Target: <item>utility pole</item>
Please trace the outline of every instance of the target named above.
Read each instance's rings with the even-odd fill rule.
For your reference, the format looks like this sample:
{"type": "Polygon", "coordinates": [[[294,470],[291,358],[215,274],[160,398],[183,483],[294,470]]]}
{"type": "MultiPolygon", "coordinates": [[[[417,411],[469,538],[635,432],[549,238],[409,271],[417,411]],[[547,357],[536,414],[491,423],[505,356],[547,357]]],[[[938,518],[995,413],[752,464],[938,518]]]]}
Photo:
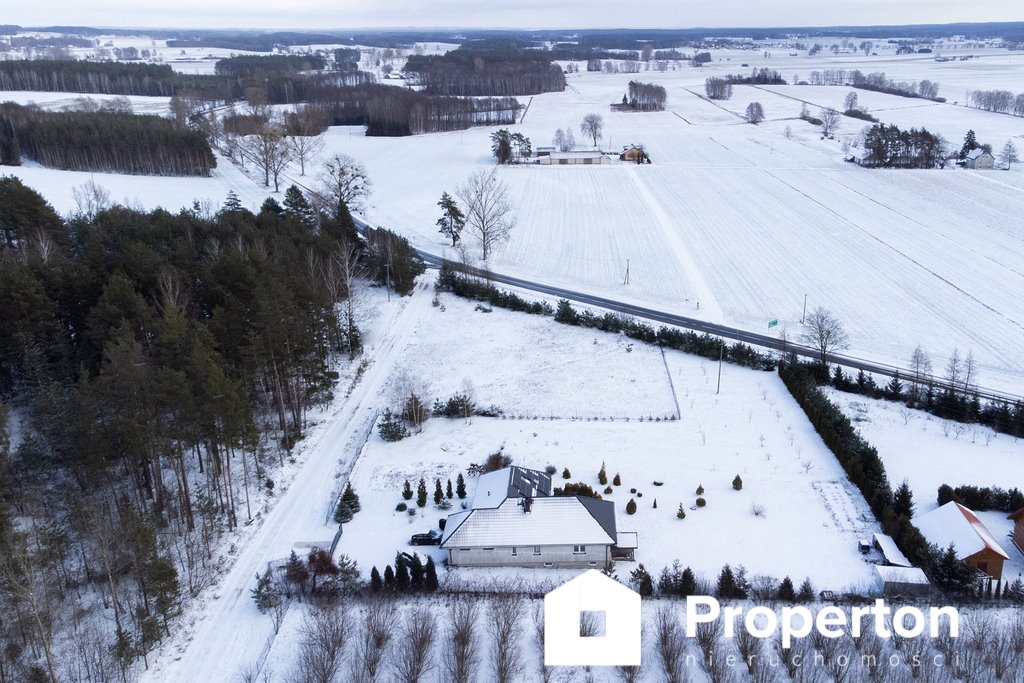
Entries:
{"type": "Polygon", "coordinates": [[[805,320],[806,313],[807,295],[808,294],[805,294],[803,307],[803,311],[801,319],[801,324],[804,324],[805,320]]]}
{"type": "Polygon", "coordinates": [[[718,373],[718,377],[716,391],[716,395],[720,393],[721,376],[723,359],[724,357],[724,339],[720,339],[720,355],[718,373]]]}
{"type": "Polygon", "coordinates": [[[627,259],[626,270],[624,278],[623,285],[628,285],[630,282],[630,266],[629,259],[627,259]]]}
{"type": "Polygon", "coordinates": [[[389,302],[391,301],[390,294],[390,260],[388,260],[385,265],[386,265],[386,279],[387,301],[389,302]]]}

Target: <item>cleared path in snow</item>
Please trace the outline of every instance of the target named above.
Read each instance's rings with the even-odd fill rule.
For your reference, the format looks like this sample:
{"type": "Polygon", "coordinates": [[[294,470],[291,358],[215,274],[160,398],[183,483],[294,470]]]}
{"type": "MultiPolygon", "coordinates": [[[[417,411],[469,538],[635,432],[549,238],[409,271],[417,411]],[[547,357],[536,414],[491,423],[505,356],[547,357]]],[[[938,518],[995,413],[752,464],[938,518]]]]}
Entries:
{"type": "Polygon", "coordinates": [[[385,335],[376,348],[366,352],[371,364],[348,398],[340,397],[332,414],[307,438],[301,470],[265,518],[262,526],[247,540],[229,572],[217,584],[203,593],[191,607],[190,621],[178,638],[169,642],[140,680],[161,682],[236,681],[241,668],[256,662],[273,632],[270,617],[257,612],[249,591],[255,584],[255,575],[266,570],[267,562],[287,556],[297,543],[330,542],[337,528],[324,523],[325,509],[331,504],[339,479],[351,470],[369,422],[375,418],[378,398],[403,350],[406,339],[424,313],[430,310],[430,282],[422,281],[412,297],[393,301],[392,319],[382,325],[385,335]]]}

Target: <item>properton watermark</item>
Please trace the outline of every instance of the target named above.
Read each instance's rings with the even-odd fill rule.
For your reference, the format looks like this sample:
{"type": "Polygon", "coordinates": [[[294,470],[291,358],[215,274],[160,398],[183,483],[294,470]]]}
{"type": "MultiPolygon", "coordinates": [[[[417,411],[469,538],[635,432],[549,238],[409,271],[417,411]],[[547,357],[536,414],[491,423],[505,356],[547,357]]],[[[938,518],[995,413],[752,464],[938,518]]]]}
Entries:
{"type": "MultiPolygon", "coordinates": [[[[942,636],[959,637],[961,616],[955,607],[930,607],[927,612],[912,606],[890,607],[880,598],[870,606],[852,606],[848,612],[838,606],[824,606],[815,613],[805,606],[784,606],[778,611],[766,606],[721,606],[716,598],[708,596],[689,596],[683,614],[686,637],[696,638],[698,626],[722,620],[722,635],[729,638],[735,637],[738,624],[757,639],[778,637],[783,647],[789,649],[795,639],[805,638],[815,630],[824,638],[835,639],[848,635],[857,638],[872,629],[879,638],[915,638],[927,632],[932,639],[942,636]]],[[[595,570],[590,570],[546,594],[544,601],[544,660],[546,666],[637,666],[641,663],[642,633],[641,597],[633,590],[595,570]],[[587,617],[596,617],[604,628],[582,629],[587,617]]]]}
{"type": "Polygon", "coordinates": [[[808,637],[813,629],[826,638],[835,639],[848,634],[855,638],[862,636],[865,616],[874,620],[874,631],[880,638],[891,638],[893,634],[910,639],[922,635],[927,627],[930,637],[935,638],[942,635],[941,625],[945,619],[946,632],[952,637],[959,637],[959,613],[955,607],[931,607],[927,615],[920,609],[910,606],[901,606],[893,610],[881,599],[876,599],[872,607],[852,606],[849,616],[840,606],[824,606],[814,616],[806,606],[782,607],[780,616],[774,609],[764,606],[755,606],[748,610],[742,606],[726,606],[723,610],[716,598],[707,596],[691,596],[686,599],[685,621],[687,637],[695,637],[698,624],[714,622],[720,618],[724,620],[723,629],[725,637],[734,637],[737,618],[742,616],[742,625],[754,637],[762,639],[774,637],[778,634],[784,647],[791,647],[793,638],[808,637]]]}

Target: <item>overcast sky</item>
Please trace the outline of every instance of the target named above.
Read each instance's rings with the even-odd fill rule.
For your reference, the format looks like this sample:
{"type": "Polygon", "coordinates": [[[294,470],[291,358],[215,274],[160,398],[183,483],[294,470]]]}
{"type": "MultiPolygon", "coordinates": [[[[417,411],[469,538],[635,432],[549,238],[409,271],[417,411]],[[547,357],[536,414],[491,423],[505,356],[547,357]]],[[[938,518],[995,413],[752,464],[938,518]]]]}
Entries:
{"type": "Polygon", "coordinates": [[[40,2],[3,1],[4,9],[0,22],[24,25],[63,25],[164,27],[333,29],[390,27],[543,28],[639,27],[649,28],[806,26],[1011,21],[1024,20],[1020,0],[838,0],[811,2],[804,0],[644,0],[638,2],[627,0],[432,0],[100,0],[44,0],[40,2]]]}

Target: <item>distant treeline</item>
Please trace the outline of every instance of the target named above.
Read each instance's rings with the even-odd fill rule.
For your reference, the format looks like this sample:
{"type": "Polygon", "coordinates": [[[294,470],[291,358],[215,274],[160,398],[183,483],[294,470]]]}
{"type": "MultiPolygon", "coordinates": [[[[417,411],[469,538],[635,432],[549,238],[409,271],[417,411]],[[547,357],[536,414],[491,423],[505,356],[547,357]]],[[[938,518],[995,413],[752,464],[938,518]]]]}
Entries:
{"type": "Polygon", "coordinates": [[[525,49],[507,41],[483,41],[470,47],[464,46],[441,55],[410,55],[404,71],[417,74],[426,92],[439,95],[466,96],[500,96],[531,95],[565,90],[565,79],[560,67],[552,63],[551,52],[525,49]]]}
{"type": "Polygon", "coordinates": [[[219,48],[233,50],[242,50],[256,52],[271,52],[278,46],[314,45],[343,43],[348,41],[333,35],[286,32],[277,32],[259,34],[245,33],[233,35],[206,35],[189,38],[179,38],[167,40],[167,46],[174,48],[219,48]]]}
{"type": "Polygon", "coordinates": [[[879,123],[872,126],[864,133],[864,145],[867,155],[862,161],[863,165],[875,167],[928,169],[940,166],[945,162],[941,138],[923,128],[919,129],[901,130],[895,125],[887,125],[879,123]]]}
{"type": "Polygon", "coordinates": [[[72,36],[42,37],[16,36],[12,36],[9,40],[10,47],[15,49],[26,48],[70,47],[87,48],[95,47],[96,43],[95,40],[72,36]]]}
{"type": "Polygon", "coordinates": [[[1002,90],[993,90],[985,91],[978,90],[968,92],[968,106],[992,112],[1006,113],[1020,117],[1024,117],[1024,92],[1014,96],[1013,92],[1002,90]]]}
{"type": "Polygon", "coordinates": [[[179,127],[171,120],[161,117],[109,112],[44,112],[33,108],[7,103],[0,106],[0,162],[17,166],[22,155],[44,166],[66,170],[110,172],[156,175],[208,176],[217,163],[205,137],[200,133],[179,127]]]}
{"type": "Polygon", "coordinates": [[[571,61],[608,60],[631,60],[636,61],[640,59],[640,53],[635,50],[613,52],[609,50],[595,47],[589,47],[567,43],[560,43],[552,47],[549,53],[552,60],[571,61]]]}
{"type": "Polygon", "coordinates": [[[938,96],[939,84],[928,80],[923,80],[919,82],[898,82],[887,78],[885,72],[874,72],[865,74],[858,70],[848,71],[840,69],[830,69],[819,71],[812,71],[809,78],[809,85],[849,85],[856,88],[886,93],[906,97],[922,98],[942,102],[946,100],[938,96]]]}
{"type": "Polygon", "coordinates": [[[659,111],[664,110],[667,97],[665,87],[652,83],[643,83],[635,81],[630,81],[628,85],[628,101],[632,109],[639,111],[659,111]]]}
{"type": "Polygon", "coordinates": [[[417,91],[370,83],[365,85],[326,90],[309,100],[311,104],[327,112],[331,119],[331,125],[365,125],[367,136],[400,136],[430,132],[460,130],[476,125],[506,125],[515,123],[521,106],[515,98],[465,98],[436,96],[417,91]]]}
{"type": "Polygon", "coordinates": [[[729,75],[725,77],[731,84],[756,85],[785,85],[787,82],[778,71],[765,68],[758,69],[754,68],[749,76],[735,75],[729,75]]]}
{"type": "Polygon", "coordinates": [[[93,62],[81,60],[0,60],[0,90],[19,90],[169,97],[187,90],[206,100],[223,101],[240,95],[237,86],[233,88],[230,80],[215,76],[176,74],[169,65],[108,62],[93,62]]]}
{"type": "Polygon", "coordinates": [[[316,55],[286,55],[252,56],[245,55],[219,59],[215,65],[215,75],[238,79],[258,77],[265,77],[272,74],[294,74],[311,71],[322,71],[326,66],[326,61],[323,57],[316,55]]]}

